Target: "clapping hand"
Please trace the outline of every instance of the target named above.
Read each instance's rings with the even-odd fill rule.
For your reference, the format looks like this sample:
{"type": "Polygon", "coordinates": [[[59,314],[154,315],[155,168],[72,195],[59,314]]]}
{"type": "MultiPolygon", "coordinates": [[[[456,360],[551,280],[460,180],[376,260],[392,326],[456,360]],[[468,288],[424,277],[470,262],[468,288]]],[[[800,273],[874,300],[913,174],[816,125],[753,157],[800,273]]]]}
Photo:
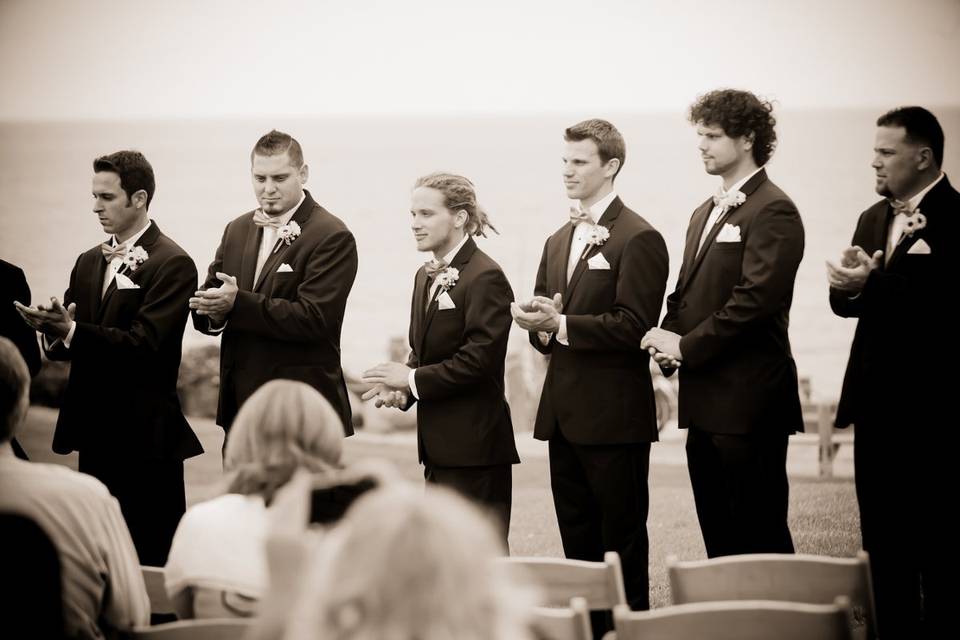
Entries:
{"type": "Polygon", "coordinates": [[[202,316],[208,316],[213,324],[222,325],[234,305],[238,290],[236,277],[218,271],[215,276],[224,283],[220,287],[197,290],[194,297],[189,298],[189,307],[202,316]]]}
{"type": "Polygon", "coordinates": [[[552,299],[542,296],[536,296],[529,301],[511,303],[511,313],[515,322],[524,330],[537,332],[556,333],[560,327],[560,316],[563,306],[561,293],[556,293],[552,299]]]}
{"type": "Polygon", "coordinates": [[[871,271],[879,267],[884,254],[882,250],[877,250],[871,257],[860,246],[851,246],[843,251],[839,265],[827,261],[826,265],[830,287],[842,291],[852,294],[857,294],[863,289],[871,271]]]}
{"type": "Polygon", "coordinates": [[[20,315],[29,326],[53,339],[64,339],[69,333],[71,325],[75,318],[76,304],[72,303],[65,309],[56,297],[51,297],[49,305],[25,306],[15,300],[14,305],[20,315]]]}
{"type": "Polygon", "coordinates": [[[384,406],[389,407],[401,408],[406,405],[408,397],[408,382],[411,369],[402,363],[394,362],[383,362],[364,372],[362,378],[363,382],[376,385],[363,394],[361,398],[367,400],[376,397],[376,407],[384,406]]]}
{"type": "Polygon", "coordinates": [[[656,327],[649,330],[640,343],[642,348],[646,349],[657,364],[662,367],[675,369],[681,367],[682,357],[679,344],[681,335],[656,327]]]}

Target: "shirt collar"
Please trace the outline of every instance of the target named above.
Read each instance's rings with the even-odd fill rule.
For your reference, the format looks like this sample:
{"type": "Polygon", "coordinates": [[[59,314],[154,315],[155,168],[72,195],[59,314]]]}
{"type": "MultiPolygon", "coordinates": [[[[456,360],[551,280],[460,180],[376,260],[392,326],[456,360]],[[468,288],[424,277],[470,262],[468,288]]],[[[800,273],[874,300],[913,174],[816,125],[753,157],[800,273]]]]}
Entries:
{"type": "Polygon", "coordinates": [[[942,180],[945,174],[940,172],[939,176],[923,189],[908,200],[906,204],[909,211],[915,211],[928,192],[942,180]]]}
{"type": "Polygon", "coordinates": [[[450,265],[457,254],[466,242],[470,236],[468,232],[455,247],[449,252],[443,256],[442,260],[447,264],[450,265]]]}
{"type": "Polygon", "coordinates": [[[290,209],[283,213],[272,219],[279,220],[280,224],[283,225],[287,224],[293,216],[303,203],[306,197],[306,191],[304,191],[298,203],[290,209]]]}
{"type": "MultiPolygon", "coordinates": [[[[611,191],[611,192],[595,203],[586,210],[589,214],[594,223],[597,223],[609,206],[618,195],[615,191],[611,191]]],[[[577,204],[581,211],[583,211],[582,202],[577,204]]]]}
{"type": "MultiPolygon", "coordinates": [[[[126,246],[130,247],[134,246],[141,236],[150,228],[152,221],[148,219],[146,225],[142,228],[135,234],[126,241],[126,246]]],[[[111,246],[115,247],[119,244],[115,235],[111,236],[111,246]]]]}
{"type": "Polygon", "coordinates": [[[721,183],[720,191],[724,194],[732,192],[739,191],[747,181],[748,181],[761,170],[763,169],[762,165],[732,185],[730,189],[724,190],[721,183]]]}

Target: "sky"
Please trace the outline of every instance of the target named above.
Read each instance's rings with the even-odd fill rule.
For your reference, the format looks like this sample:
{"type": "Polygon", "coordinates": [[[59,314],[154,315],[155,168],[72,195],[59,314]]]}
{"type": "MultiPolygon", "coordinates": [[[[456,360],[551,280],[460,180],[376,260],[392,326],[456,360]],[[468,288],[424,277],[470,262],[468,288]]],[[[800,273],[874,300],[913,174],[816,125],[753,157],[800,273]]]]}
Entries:
{"type": "Polygon", "coordinates": [[[259,117],[264,115],[545,113],[602,110],[606,112],[684,109],[700,93],[723,86],[749,89],[789,109],[883,107],[908,103],[936,106],[960,105],[960,0],[710,0],[547,0],[341,0],[331,1],[173,0],[0,0],[0,120],[259,117]]]}

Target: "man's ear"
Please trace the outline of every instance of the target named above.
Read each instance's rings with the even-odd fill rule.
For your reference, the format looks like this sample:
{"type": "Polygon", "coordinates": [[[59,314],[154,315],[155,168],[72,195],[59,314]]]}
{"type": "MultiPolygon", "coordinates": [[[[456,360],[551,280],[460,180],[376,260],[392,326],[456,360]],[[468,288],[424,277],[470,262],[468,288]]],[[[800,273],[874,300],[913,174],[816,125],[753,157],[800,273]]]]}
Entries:
{"type": "Polygon", "coordinates": [[[142,189],[133,193],[130,198],[131,202],[134,207],[139,209],[146,208],[148,197],[147,192],[142,189]]]}

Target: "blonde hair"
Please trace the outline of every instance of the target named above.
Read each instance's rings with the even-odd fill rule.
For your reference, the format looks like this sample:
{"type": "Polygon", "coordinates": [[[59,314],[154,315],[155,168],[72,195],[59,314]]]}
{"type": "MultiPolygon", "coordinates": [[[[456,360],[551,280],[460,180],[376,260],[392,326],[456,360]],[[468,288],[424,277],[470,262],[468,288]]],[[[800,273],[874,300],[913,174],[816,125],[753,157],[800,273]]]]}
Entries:
{"type": "Polygon", "coordinates": [[[226,470],[234,472],[228,490],[232,493],[249,494],[260,493],[269,505],[276,490],[283,486],[299,468],[314,472],[331,472],[340,468],[344,435],[343,425],[338,415],[326,399],[312,387],[302,382],[278,379],[265,383],[244,403],[234,421],[227,440],[224,465],[226,470]]]}
{"type": "Polygon", "coordinates": [[[441,172],[435,172],[419,178],[414,185],[414,189],[422,187],[432,188],[440,192],[444,198],[444,206],[452,212],[465,211],[468,217],[466,231],[468,235],[478,235],[486,237],[485,230],[488,228],[499,234],[495,227],[491,223],[488,214],[478,205],[475,186],[469,179],[459,175],[441,172]]]}
{"type": "Polygon", "coordinates": [[[407,485],[394,485],[374,490],[359,499],[313,558],[300,596],[290,616],[286,639],[327,638],[333,640],[509,640],[530,638],[525,615],[533,603],[533,594],[510,582],[495,558],[504,552],[493,523],[473,505],[447,489],[429,487],[427,491],[407,485]]]}

